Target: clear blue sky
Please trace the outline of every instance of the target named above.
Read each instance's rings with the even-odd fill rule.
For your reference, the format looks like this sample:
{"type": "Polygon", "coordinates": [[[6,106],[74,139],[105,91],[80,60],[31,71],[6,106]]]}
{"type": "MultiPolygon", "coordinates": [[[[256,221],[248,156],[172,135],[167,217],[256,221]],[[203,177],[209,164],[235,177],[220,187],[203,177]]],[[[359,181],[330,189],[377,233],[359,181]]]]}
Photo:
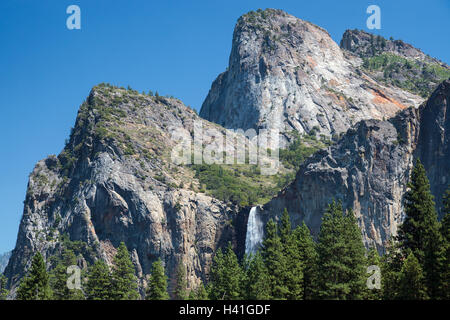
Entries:
{"type": "Polygon", "coordinates": [[[230,0],[226,1],[111,1],[105,0],[67,1],[63,0],[45,1],[1,0],[0,5],[0,111],[0,253],[13,249],[22,212],[28,177],[36,162],[50,154],[59,154],[75,120],[78,108],[95,84],[106,82],[139,90],[156,90],[161,94],[171,94],[183,100],[186,104],[198,109],[216,76],[227,67],[234,24],[240,15],[259,8],[278,8],[327,29],[335,41],[339,41],[345,29],[366,29],[366,8],[372,3],[381,7],[382,28],[378,33],[407,41],[431,55],[450,64],[450,0],[406,1],[323,1],[319,0],[267,1],[230,0]],[[66,25],[66,9],[71,3],[81,7],[81,30],[67,30],[66,25]]]}

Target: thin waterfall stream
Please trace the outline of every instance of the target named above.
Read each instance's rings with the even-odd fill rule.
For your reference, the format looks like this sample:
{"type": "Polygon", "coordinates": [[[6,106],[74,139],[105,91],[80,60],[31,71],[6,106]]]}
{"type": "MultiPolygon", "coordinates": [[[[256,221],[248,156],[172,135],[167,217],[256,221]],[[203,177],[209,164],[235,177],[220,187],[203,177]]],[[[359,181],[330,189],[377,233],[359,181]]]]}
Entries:
{"type": "Polygon", "coordinates": [[[260,246],[262,242],[264,233],[263,227],[263,223],[260,218],[257,207],[252,207],[250,211],[248,219],[247,226],[245,245],[245,253],[248,255],[256,253],[260,246]]]}

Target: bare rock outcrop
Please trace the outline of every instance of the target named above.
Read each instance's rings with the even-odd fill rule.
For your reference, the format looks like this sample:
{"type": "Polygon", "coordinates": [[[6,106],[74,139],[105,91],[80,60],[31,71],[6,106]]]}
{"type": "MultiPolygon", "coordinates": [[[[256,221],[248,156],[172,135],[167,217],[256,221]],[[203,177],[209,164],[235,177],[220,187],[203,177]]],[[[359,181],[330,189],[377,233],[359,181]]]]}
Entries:
{"type": "Polygon", "coordinates": [[[342,201],[344,208],[353,208],[363,234],[364,243],[368,246],[376,246],[381,252],[390,237],[396,234],[398,225],[404,219],[403,206],[403,197],[415,159],[420,158],[426,168],[439,213],[441,211],[443,193],[450,183],[450,149],[449,145],[450,133],[450,79],[440,84],[429,100],[417,109],[413,108],[406,109],[388,121],[372,120],[361,121],[358,125],[351,129],[334,145],[311,156],[300,168],[293,183],[286,188],[259,211],[266,222],[270,218],[278,219],[284,208],[288,210],[295,225],[304,221],[316,236],[319,232],[322,216],[328,205],[333,199],[342,201]]]}
{"type": "Polygon", "coordinates": [[[333,41],[327,31],[309,22],[299,19],[280,10],[267,9],[249,13],[239,18],[234,31],[229,66],[214,82],[202,106],[200,114],[203,118],[229,128],[241,128],[245,130],[249,128],[273,128],[285,133],[294,130],[300,133],[310,132],[314,127],[319,133],[329,136],[338,135],[362,120],[367,119],[377,119],[382,120],[394,116],[397,112],[410,106],[418,106],[424,99],[409,92],[378,82],[361,70],[362,59],[343,50],[333,41]]]}
{"type": "Polygon", "coordinates": [[[105,85],[95,87],[81,107],[69,140],[59,156],[51,156],[38,162],[30,176],[16,245],[5,272],[14,295],[18,282],[30,266],[33,255],[38,251],[48,259],[62,250],[65,244],[64,237],[80,244],[79,256],[80,267],[101,258],[111,265],[118,245],[123,241],[131,253],[139,280],[142,294],[153,262],[159,258],[164,262],[172,288],[177,266],[181,263],[185,266],[189,287],[194,288],[206,277],[213,254],[217,247],[231,241],[236,245],[236,233],[230,221],[234,220],[237,211],[234,205],[220,201],[197,191],[195,175],[187,166],[178,166],[172,163],[170,152],[177,142],[171,135],[174,128],[183,128],[190,136],[195,121],[201,122],[205,129],[218,127],[197,116],[195,112],[176,99],[143,95],[136,92],[105,85]]]}

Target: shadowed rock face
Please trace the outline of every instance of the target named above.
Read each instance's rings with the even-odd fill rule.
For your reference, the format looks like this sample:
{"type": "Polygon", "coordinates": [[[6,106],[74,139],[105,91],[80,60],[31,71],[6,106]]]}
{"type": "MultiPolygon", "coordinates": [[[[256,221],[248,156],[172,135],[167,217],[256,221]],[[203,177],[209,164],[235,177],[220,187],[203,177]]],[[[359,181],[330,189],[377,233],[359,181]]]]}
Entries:
{"type": "Polygon", "coordinates": [[[428,101],[421,115],[420,128],[420,134],[415,152],[415,156],[419,158],[425,166],[430,183],[432,193],[435,197],[435,200],[438,211],[441,212],[443,204],[442,199],[444,192],[450,184],[450,79],[441,84],[428,101]]]}
{"type": "Polygon", "coordinates": [[[236,244],[236,229],[230,223],[235,217],[237,211],[235,207],[193,190],[188,185],[195,183],[192,172],[187,167],[174,165],[170,159],[170,151],[175,144],[171,137],[171,127],[185,129],[188,133],[192,131],[194,121],[202,121],[205,128],[218,127],[200,118],[176,99],[150,97],[114,87],[98,86],[93,89],[88,99],[81,107],[69,141],[59,157],[51,156],[39,162],[31,173],[16,245],[5,273],[14,292],[19,280],[30,266],[33,255],[39,250],[47,259],[62,250],[61,235],[68,235],[73,242],[79,240],[87,243],[87,248],[81,251],[80,266],[102,257],[111,265],[117,246],[123,241],[131,253],[142,291],[152,263],[160,257],[164,262],[172,288],[177,266],[180,262],[185,265],[189,287],[195,287],[207,275],[212,256],[218,246],[226,245],[227,240],[236,244]]]}
{"type": "Polygon", "coordinates": [[[403,219],[402,199],[414,161],[417,157],[421,159],[427,171],[432,191],[436,198],[438,211],[441,211],[442,195],[450,181],[450,162],[449,143],[450,134],[449,119],[450,79],[439,85],[428,101],[417,109],[410,108],[403,111],[389,121],[371,120],[362,121],[354,129],[350,129],[337,144],[310,157],[301,167],[294,182],[261,209],[261,213],[266,221],[271,218],[278,219],[284,208],[287,208],[295,225],[304,220],[316,236],[319,231],[322,216],[328,205],[333,199],[342,201],[344,208],[353,208],[362,231],[365,245],[376,245],[381,252],[391,235],[396,234],[398,225],[403,219]]]}
{"type": "Polygon", "coordinates": [[[385,86],[361,71],[362,59],[341,50],[324,29],[290,15],[280,10],[267,9],[263,11],[251,12],[241,17],[238,21],[234,31],[228,69],[215,80],[202,106],[200,116],[228,128],[275,128],[283,132],[295,130],[301,133],[308,132],[315,127],[321,133],[329,136],[343,132],[363,119],[383,119],[393,116],[398,111],[412,105],[417,106],[424,100],[415,95],[391,86],[385,86]]]}

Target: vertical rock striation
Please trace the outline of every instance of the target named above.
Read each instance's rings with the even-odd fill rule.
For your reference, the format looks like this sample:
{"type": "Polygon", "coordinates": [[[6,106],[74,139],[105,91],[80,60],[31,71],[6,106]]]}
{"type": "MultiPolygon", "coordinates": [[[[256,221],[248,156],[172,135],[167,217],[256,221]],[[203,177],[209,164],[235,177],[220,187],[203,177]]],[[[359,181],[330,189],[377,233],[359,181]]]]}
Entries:
{"type": "Polygon", "coordinates": [[[416,158],[420,158],[427,171],[431,186],[431,190],[436,199],[437,207],[440,212],[443,191],[448,187],[450,180],[450,155],[449,150],[450,128],[449,112],[450,96],[450,79],[439,85],[428,101],[417,109],[409,108],[401,112],[395,117],[387,121],[373,120],[364,120],[350,130],[334,145],[311,156],[301,167],[296,176],[296,180],[261,209],[261,215],[265,221],[271,218],[278,219],[285,208],[287,208],[295,225],[304,220],[316,236],[319,231],[322,216],[328,205],[333,199],[342,201],[344,208],[353,208],[363,234],[364,241],[367,246],[376,246],[381,252],[391,236],[396,234],[398,225],[403,219],[403,197],[412,167],[416,158]]]}
{"type": "Polygon", "coordinates": [[[29,267],[34,254],[39,250],[47,259],[64,249],[64,235],[72,241],[80,241],[87,245],[79,252],[80,266],[102,257],[111,265],[117,246],[123,241],[130,252],[139,278],[141,292],[144,292],[146,276],[150,273],[151,264],[158,258],[162,259],[170,279],[169,288],[173,287],[177,265],[185,264],[189,288],[196,287],[200,281],[205,279],[213,254],[217,247],[232,241],[236,246],[236,233],[230,221],[234,220],[237,210],[232,204],[222,202],[197,191],[193,172],[186,166],[177,166],[171,162],[170,152],[176,143],[171,136],[173,130],[183,128],[189,136],[193,132],[194,121],[202,122],[205,129],[218,127],[200,118],[177,99],[146,96],[131,90],[121,89],[107,85],[101,85],[94,88],[86,101],[81,107],[69,141],[60,156],[51,156],[38,162],[30,176],[16,245],[5,272],[14,293],[19,281],[29,267]]]}
{"type": "Polygon", "coordinates": [[[325,30],[309,22],[299,19],[280,10],[267,9],[249,13],[239,18],[234,31],[228,69],[218,76],[214,82],[202,106],[200,114],[203,118],[217,123],[227,128],[240,128],[244,129],[273,128],[285,132],[293,130],[303,133],[308,132],[315,128],[319,133],[330,136],[344,132],[362,119],[382,119],[394,116],[396,112],[412,105],[417,107],[424,99],[405,91],[376,81],[361,71],[362,59],[343,51],[331,38],[325,30]]]}

